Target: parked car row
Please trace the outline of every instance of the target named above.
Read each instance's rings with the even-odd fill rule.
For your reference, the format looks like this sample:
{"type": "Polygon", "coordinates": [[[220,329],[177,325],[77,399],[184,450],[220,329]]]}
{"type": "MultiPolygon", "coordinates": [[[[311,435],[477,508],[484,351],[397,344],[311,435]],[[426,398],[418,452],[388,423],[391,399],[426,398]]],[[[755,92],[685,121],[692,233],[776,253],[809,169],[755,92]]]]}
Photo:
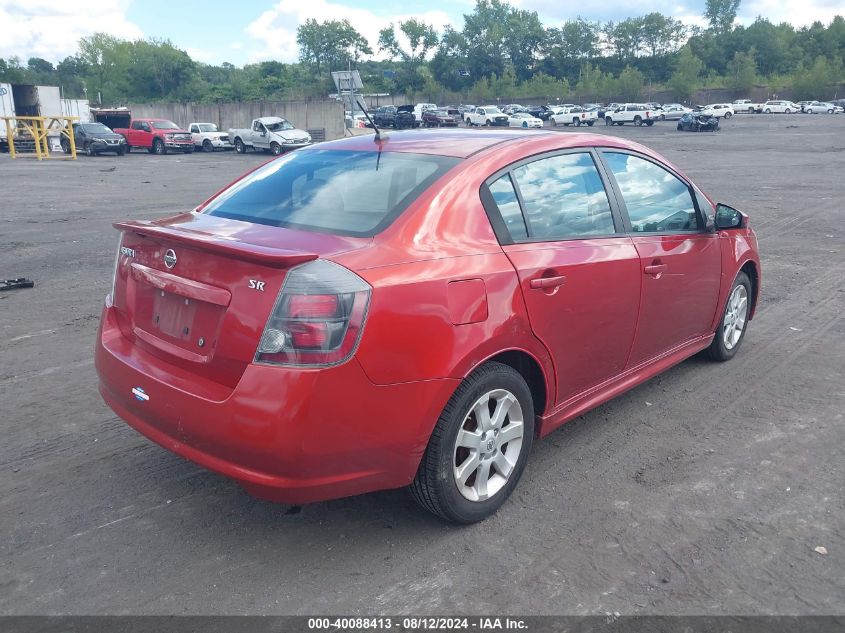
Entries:
{"type": "MultiPolygon", "coordinates": [[[[103,122],[73,124],[74,143],[77,151],[91,156],[103,153],[114,153],[121,156],[134,149],[145,149],[151,153],[162,155],[171,152],[192,153],[196,150],[212,152],[218,149],[234,149],[241,154],[250,149],[268,151],[278,155],[288,150],[309,145],[312,141],[309,134],[280,117],[262,117],[254,120],[250,129],[231,129],[226,132],[220,131],[215,124],[207,122],[191,122],[187,131],[170,120],[154,118],[127,118],[126,127],[111,128],[103,122]]],[[[63,136],[60,141],[64,153],[70,153],[70,140],[63,136]]]]}
{"type": "Polygon", "coordinates": [[[845,98],[832,102],[809,100],[796,102],[776,99],[760,103],[755,103],[748,99],[733,101],[732,105],[736,112],[774,114],[782,113],[786,114],[797,113],[805,113],[812,114],[823,113],[832,114],[845,112],[845,98]]]}

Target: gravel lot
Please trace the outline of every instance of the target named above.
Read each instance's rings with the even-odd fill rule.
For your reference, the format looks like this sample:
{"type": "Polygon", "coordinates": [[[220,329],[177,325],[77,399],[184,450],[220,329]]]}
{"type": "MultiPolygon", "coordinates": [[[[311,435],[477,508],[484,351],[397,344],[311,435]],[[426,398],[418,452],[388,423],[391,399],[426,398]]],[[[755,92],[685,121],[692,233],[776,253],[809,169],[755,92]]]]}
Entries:
{"type": "Polygon", "coordinates": [[[37,288],[0,293],[0,552],[0,614],[132,614],[493,613],[528,614],[774,614],[845,613],[845,459],[845,371],[845,115],[734,116],[718,134],[678,133],[672,121],[649,128],[595,126],[592,131],[641,140],[669,158],[716,198],[747,211],[759,235],[763,261],[762,301],[737,359],[723,365],[695,358],[573,422],[537,444],[516,494],[496,516],[477,526],[451,527],[423,513],[401,489],[298,508],[257,501],[220,476],[207,472],[145,440],[111,413],[97,393],[92,351],[102,298],[109,290],[116,236],[110,222],[126,218],[152,218],[191,207],[267,156],[230,153],[154,156],[145,153],[42,163],[0,155],[0,278],[29,276],[37,288]]]}

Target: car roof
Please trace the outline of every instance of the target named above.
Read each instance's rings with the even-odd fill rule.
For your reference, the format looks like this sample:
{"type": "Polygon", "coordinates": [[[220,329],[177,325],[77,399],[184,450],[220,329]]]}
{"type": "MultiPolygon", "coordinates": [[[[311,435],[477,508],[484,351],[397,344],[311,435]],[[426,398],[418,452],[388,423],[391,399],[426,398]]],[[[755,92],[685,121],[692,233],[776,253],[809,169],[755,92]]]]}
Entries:
{"type": "Polygon", "coordinates": [[[487,130],[453,129],[391,131],[386,139],[377,142],[372,135],[355,136],[322,143],[298,151],[326,150],[403,152],[466,158],[493,148],[497,150],[504,145],[519,145],[520,150],[526,156],[539,152],[588,146],[612,147],[638,151],[653,157],[653,151],[637,143],[617,137],[585,133],[571,133],[565,134],[550,131],[513,129],[487,130]]]}

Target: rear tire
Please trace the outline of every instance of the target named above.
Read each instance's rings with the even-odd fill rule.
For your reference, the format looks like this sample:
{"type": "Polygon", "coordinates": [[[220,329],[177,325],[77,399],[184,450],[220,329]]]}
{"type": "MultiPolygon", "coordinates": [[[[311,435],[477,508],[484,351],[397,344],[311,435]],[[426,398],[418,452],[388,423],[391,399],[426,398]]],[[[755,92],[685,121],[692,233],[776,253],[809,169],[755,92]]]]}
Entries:
{"type": "Polygon", "coordinates": [[[449,521],[466,524],[480,521],[493,514],[507,499],[519,481],[528,459],[534,436],[534,406],[530,390],[524,378],[512,367],[497,362],[489,362],[482,365],[461,383],[445,407],[433,431],[414,480],[409,489],[416,501],[428,511],[449,521]]]}
{"type": "Polygon", "coordinates": [[[645,123],[648,127],[650,127],[654,125],[654,121],[652,120],[649,120],[645,121],[645,123]]]}
{"type": "Polygon", "coordinates": [[[243,154],[247,151],[246,150],[245,146],[240,138],[236,138],[235,141],[235,149],[236,153],[243,154]]]}
{"type": "Polygon", "coordinates": [[[722,362],[732,359],[737,353],[746,333],[752,298],[752,284],[746,273],[741,271],[737,276],[732,286],[726,302],[722,317],[716,330],[714,339],[706,353],[711,360],[722,362]]]}
{"type": "Polygon", "coordinates": [[[728,119],[732,117],[732,113],[728,111],[726,111],[723,118],[728,119]]]}
{"type": "Polygon", "coordinates": [[[592,121],[592,120],[587,122],[588,127],[593,127],[593,126],[595,122],[596,121],[592,121]]]}

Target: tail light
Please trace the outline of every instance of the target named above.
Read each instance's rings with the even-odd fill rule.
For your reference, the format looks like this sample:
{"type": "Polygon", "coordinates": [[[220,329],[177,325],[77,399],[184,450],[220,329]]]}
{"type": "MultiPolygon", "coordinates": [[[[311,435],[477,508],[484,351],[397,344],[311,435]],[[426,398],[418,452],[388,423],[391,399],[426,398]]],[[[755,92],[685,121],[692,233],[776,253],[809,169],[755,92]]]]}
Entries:
{"type": "Polygon", "coordinates": [[[336,364],[348,359],[356,347],[362,331],[370,296],[371,288],[365,281],[347,269],[330,261],[318,259],[292,269],[287,276],[261,338],[255,358],[256,362],[281,365],[322,366],[336,364]]]}
{"type": "Polygon", "coordinates": [[[109,296],[109,303],[114,304],[115,300],[115,291],[118,269],[122,252],[122,248],[123,232],[120,232],[114,262],[112,284],[109,296]]]}

